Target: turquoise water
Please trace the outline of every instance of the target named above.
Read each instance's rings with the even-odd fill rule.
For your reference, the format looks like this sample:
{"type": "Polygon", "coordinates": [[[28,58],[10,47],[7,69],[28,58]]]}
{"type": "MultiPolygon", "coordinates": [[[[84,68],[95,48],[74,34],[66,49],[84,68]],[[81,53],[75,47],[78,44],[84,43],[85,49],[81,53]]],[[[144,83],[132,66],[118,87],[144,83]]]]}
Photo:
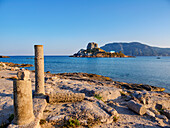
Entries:
{"type": "MultiPolygon", "coordinates": [[[[110,77],[115,81],[119,81],[131,83],[140,83],[147,84],[155,86],[162,87],[166,88],[166,92],[170,92],[170,57],[161,57],[161,59],[156,59],[156,57],[147,57],[125,58],[73,58],[65,56],[45,56],[45,71],[49,71],[52,73],[74,72],[82,72],[98,74],[110,77]]],[[[11,56],[11,58],[0,58],[0,61],[5,62],[21,63],[25,63],[34,64],[34,60],[32,56],[11,56]]],[[[34,67],[31,67],[30,70],[34,70],[34,67]]]]}

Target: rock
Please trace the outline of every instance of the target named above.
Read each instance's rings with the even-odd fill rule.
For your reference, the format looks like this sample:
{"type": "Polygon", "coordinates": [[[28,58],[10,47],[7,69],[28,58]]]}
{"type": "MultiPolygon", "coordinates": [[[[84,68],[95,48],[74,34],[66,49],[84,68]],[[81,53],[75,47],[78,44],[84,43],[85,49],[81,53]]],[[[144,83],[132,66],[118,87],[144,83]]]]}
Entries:
{"type": "Polygon", "coordinates": [[[11,58],[8,56],[0,56],[0,58],[11,58]]]}
{"type": "Polygon", "coordinates": [[[141,103],[146,104],[146,98],[148,97],[148,93],[146,92],[145,92],[138,94],[138,96],[137,97],[141,103]]]}
{"type": "Polygon", "coordinates": [[[151,111],[156,115],[160,115],[160,113],[154,108],[149,108],[150,112],[151,111]]]}
{"type": "Polygon", "coordinates": [[[101,108],[113,116],[118,117],[119,116],[116,110],[113,108],[109,106],[102,101],[99,101],[97,102],[101,108]]]}
{"type": "Polygon", "coordinates": [[[4,62],[3,63],[7,65],[5,66],[14,67],[33,67],[33,65],[31,64],[16,64],[11,62],[7,63],[9,62],[4,62]]]}
{"type": "Polygon", "coordinates": [[[88,124],[87,120],[82,120],[81,119],[80,124],[87,126],[88,124]]]}
{"type": "Polygon", "coordinates": [[[151,111],[147,109],[146,114],[152,117],[155,117],[155,114],[151,111]]]}
{"type": "Polygon", "coordinates": [[[150,96],[149,100],[150,104],[156,105],[156,107],[160,109],[164,109],[169,110],[170,108],[170,98],[168,97],[152,96],[150,96]]]}
{"type": "Polygon", "coordinates": [[[58,115],[60,116],[55,116],[50,118],[49,121],[50,122],[57,122],[65,119],[66,116],[64,115],[58,115]]]}
{"type": "Polygon", "coordinates": [[[133,100],[129,101],[127,104],[128,108],[132,110],[140,115],[144,115],[146,113],[146,109],[144,105],[143,107],[143,105],[138,103],[133,100]]]}
{"type": "Polygon", "coordinates": [[[15,67],[14,69],[15,71],[19,71],[21,69],[19,67],[15,67]]]}
{"type": "Polygon", "coordinates": [[[169,119],[170,119],[170,110],[164,110],[163,114],[169,119]]]}
{"type": "Polygon", "coordinates": [[[161,127],[164,127],[165,125],[162,119],[155,117],[155,119],[161,127]]]}
{"type": "Polygon", "coordinates": [[[7,67],[5,63],[0,63],[0,67],[1,65],[4,69],[5,68],[7,67]]]}
{"type": "Polygon", "coordinates": [[[167,121],[169,119],[164,115],[156,115],[156,117],[159,117],[157,118],[162,119],[167,121]]]}
{"type": "Polygon", "coordinates": [[[16,71],[15,70],[12,66],[10,70],[12,71],[16,71]]]}
{"type": "Polygon", "coordinates": [[[49,71],[45,72],[48,73],[52,73],[49,71]]]}
{"type": "Polygon", "coordinates": [[[93,42],[89,43],[88,42],[87,49],[88,50],[90,50],[94,48],[98,48],[98,44],[93,42]]]}
{"type": "Polygon", "coordinates": [[[149,85],[139,84],[125,83],[119,83],[122,84],[117,87],[122,88],[124,88],[134,90],[140,90],[153,91],[160,91],[161,92],[165,90],[165,88],[157,87],[149,85]]]}
{"type": "MultiPolygon", "coordinates": [[[[86,120],[91,119],[93,123],[96,120],[98,120],[103,123],[108,123],[110,118],[111,118],[113,117],[109,115],[111,114],[109,114],[99,106],[97,102],[90,102],[85,100],[81,102],[78,102],[74,103],[72,107],[75,109],[73,110],[77,110],[73,113],[76,113],[78,116],[79,118],[80,116],[79,120],[86,120]]],[[[113,119],[112,120],[113,122],[113,119]]]]}
{"type": "Polygon", "coordinates": [[[120,92],[121,90],[114,88],[110,88],[110,90],[108,89],[109,90],[105,89],[102,89],[94,91],[94,95],[98,95],[101,96],[103,101],[107,101],[116,99],[121,96],[120,92]]]}

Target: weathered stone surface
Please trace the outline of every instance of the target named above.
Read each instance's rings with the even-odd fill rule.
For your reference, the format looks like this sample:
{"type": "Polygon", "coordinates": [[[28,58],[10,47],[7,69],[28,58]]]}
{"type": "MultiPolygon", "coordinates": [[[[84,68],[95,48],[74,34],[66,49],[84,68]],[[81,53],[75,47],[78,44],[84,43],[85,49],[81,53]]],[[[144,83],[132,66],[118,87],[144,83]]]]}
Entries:
{"type": "Polygon", "coordinates": [[[155,117],[155,114],[151,111],[147,109],[146,114],[152,117],[155,117]]]}
{"type": "Polygon", "coordinates": [[[50,118],[49,121],[50,122],[57,122],[63,120],[64,120],[65,116],[66,115],[58,115],[60,116],[55,116],[50,118]]]}
{"type": "Polygon", "coordinates": [[[116,85],[118,88],[122,88],[136,90],[140,90],[153,91],[160,91],[161,92],[165,90],[165,88],[152,86],[151,85],[137,84],[127,83],[123,83],[119,82],[121,83],[116,85]]]}
{"type": "Polygon", "coordinates": [[[33,67],[33,65],[31,64],[17,64],[10,62],[1,62],[3,63],[10,68],[11,67],[33,67]]]}
{"type": "Polygon", "coordinates": [[[112,88],[110,90],[108,89],[103,89],[94,91],[94,95],[98,95],[101,96],[103,101],[107,101],[115,99],[121,96],[120,91],[120,90],[112,88]]]}
{"type": "Polygon", "coordinates": [[[34,45],[35,53],[35,94],[45,94],[44,85],[44,56],[43,49],[43,45],[34,45]]]}
{"type": "Polygon", "coordinates": [[[39,123],[40,119],[44,118],[43,117],[43,112],[47,104],[47,103],[44,96],[37,96],[39,97],[34,97],[33,102],[34,113],[35,117],[33,121],[30,123],[26,125],[19,125],[11,124],[7,127],[10,128],[41,128],[40,124],[39,123]]]}
{"type": "Polygon", "coordinates": [[[112,88],[114,87],[98,86],[92,86],[88,84],[78,84],[80,83],[70,84],[68,85],[63,83],[59,83],[61,84],[57,87],[61,88],[59,89],[70,90],[77,93],[77,92],[80,93],[85,93],[86,96],[92,96],[99,95],[104,101],[113,100],[121,96],[120,92],[121,90],[122,89],[112,88]]]}
{"type": "Polygon", "coordinates": [[[168,121],[168,118],[164,115],[156,115],[156,117],[157,117],[164,120],[168,121]]]}
{"type": "Polygon", "coordinates": [[[92,43],[88,43],[87,48],[87,50],[90,50],[94,48],[98,48],[98,44],[93,42],[92,43]]]}
{"type": "Polygon", "coordinates": [[[47,95],[49,96],[49,103],[53,103],[64,102],[74,102],[81,101],[85,98],[85,94],[83,93],[58,93],[54,94],[55,93],[47,95]]]}
{"type": "Polygon", "coordinates": [[[26,70],[24,71],[18,71],[17,74],[18,80],[30,80],[30,71],[26,70]]]}
{"type": "Polygon", "coordinates": [[[31,81],[29,80],[14,80],[13,84],[14,96],[14,124],[20,125],[24,125],[28,124],[34,120],[33,109],[32,96],[32,92],[31,81]]]}
{"type": "Polygon", "coordinates": [[[169,120],[170,118],[170,110],[164,110],[163,113],[169,120]]]}
{"type": "Polygon", "coordinates": [[[132,110],[140,115],[144,115],[146,113],[146,109],[143,105],[136,102],[132,100],[127,103],[128,108],[132,110]]]}
{"type": "Polygon", "coordinates": [[[160,113],[154,108],[149,108],[150,112],[151,111],[156,115],[160,115],[160,113]]]}
{"type": "Polygon", "coordinates": [[[118,117],[119,115],[115,109],[107,105],[102,101],[99,101],[97,102],[101,108],[113,116],[118,117]]]}
{"type": "Polygon", "coordinates": [[[153,104],[153,106],[157,104],[157,106],[160,105],[161,109],[164,109],[169,110],[170,108],[170,98],[168,97],[167,97],[153,96],[155,95],[151,96],[150,95],[149,99],[148,99],[150,104],[153,104]]]}

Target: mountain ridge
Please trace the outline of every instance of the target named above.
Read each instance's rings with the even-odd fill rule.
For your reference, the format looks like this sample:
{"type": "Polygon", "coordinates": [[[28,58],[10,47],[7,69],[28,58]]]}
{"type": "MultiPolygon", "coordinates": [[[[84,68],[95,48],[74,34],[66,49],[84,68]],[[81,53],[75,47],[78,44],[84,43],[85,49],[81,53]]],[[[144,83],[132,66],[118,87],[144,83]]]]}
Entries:
{"type": "Polygon", "coordinates": [[[123,53],[127,55],[134,56],[170,56],[170,48],[163,48],[152,46],[148,46],[150,45],[143,44],[139,42],[128,42],[130,43],[124,42],[115,42],[111,43],[108,43],[101,47],[99,47],[107,52],[112,51],[118,52],[121,51],[123,53]]]}

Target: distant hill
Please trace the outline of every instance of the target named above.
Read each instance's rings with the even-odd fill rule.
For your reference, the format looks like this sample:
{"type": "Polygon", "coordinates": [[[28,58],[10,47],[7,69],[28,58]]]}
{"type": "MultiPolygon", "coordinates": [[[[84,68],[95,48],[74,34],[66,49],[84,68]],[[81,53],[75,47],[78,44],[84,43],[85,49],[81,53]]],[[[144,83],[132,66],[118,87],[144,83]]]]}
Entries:
{"type": "Polygon", "coordinates": [[[106,51],[107,52],[113,51],[118,52],[120,51],[126,55],[135,56],[170,56],[170,48],[164,48],[154,47],[147,45],[137,42],[132,42],[130,43],[110,43],[103,45],[105,46],[99,47],[102,49],[106,51]]]}

